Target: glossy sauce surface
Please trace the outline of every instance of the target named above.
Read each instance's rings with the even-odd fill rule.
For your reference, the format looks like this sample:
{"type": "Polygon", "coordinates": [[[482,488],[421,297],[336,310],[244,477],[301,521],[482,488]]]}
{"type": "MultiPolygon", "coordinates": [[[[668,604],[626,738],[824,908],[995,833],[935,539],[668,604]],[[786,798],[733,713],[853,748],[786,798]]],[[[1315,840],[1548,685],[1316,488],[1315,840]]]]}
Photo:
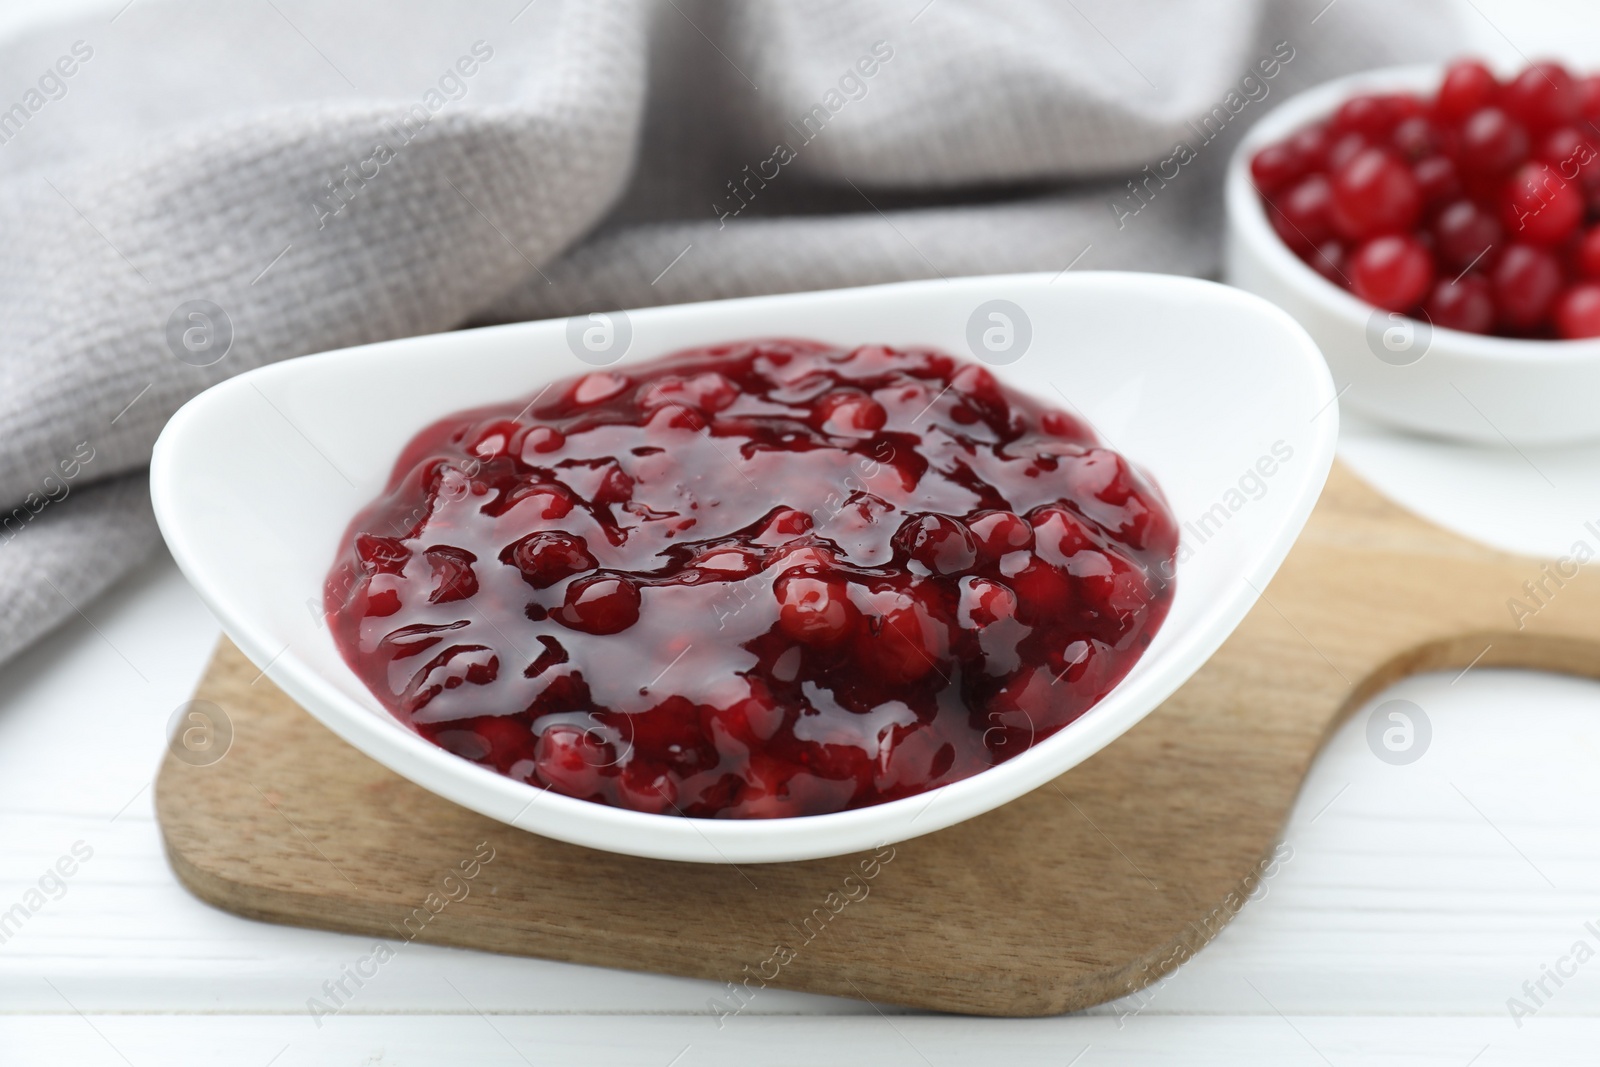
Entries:
{"type": "Polygon", "coordinates": [[[1168,613],[1177,528],[1156,490],[1073,418],[1000,386],[984,367],[936,352],[770,340],[720,345],[555,383],[534,399],[452,416],[420,433],[400,457],[388,490],[353,522],[326,585],[326,613],[344,658],[392,713],[439,746],[514,778],[580,798],[649,812],[704,817],[772,817],[826,813],[916,794],[1004,762],[1078,717],[1126,675],[1168,613]]]}

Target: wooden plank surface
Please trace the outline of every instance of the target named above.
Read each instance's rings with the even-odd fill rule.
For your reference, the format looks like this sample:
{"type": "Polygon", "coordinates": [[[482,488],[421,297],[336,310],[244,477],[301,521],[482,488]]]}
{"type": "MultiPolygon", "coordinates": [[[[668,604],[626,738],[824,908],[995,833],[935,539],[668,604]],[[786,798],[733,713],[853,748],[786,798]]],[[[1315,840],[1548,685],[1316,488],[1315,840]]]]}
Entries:
{"type": "Polygon", "coordinates": [[[1594,676],[1600,669],[1592,639],[1600,625],[1600,589],[1587,575],[1566,581],[1517,632],[1506,601],[1541,576],[1541,564],[1475,546],[1413,518],[1337,467],[1315,515],[1265,597],[1218,654],[1178,694],[1117,742],[1053,784],[983,817],[869,856],[734,869],[613,856],[541,839],[460,809],[410,784],[345,745],[287,700],[225,642],[195,696],[223,708],[236,734],[226,758],[202,767],[166,759],[155,802],[169,857],[182,881],[201,898],[244,915],[279,922],[707,978],[737,985],[722,1000],[731,1013],[758,1000],[766,985],[962,1012],[1032,1016],[1076,1009],[1127,994],[1186,959],[1230,919],[1268,856],[1312,757],[1342,713],[1405,674],[1448,667],[1525,665],[1594,676]],[[480,856],[473,879],[460,871],[480,856]]]}

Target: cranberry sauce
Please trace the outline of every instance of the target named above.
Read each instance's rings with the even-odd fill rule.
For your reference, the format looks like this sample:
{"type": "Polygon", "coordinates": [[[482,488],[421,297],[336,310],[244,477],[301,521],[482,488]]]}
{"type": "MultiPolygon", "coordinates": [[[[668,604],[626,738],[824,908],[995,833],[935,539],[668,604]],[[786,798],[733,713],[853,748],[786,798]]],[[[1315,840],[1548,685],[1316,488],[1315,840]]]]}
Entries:
{"type": "Polygon", "coordinates": [[[731,343],[556,383],[531,401],[458,414],[425,430],[403,451],[386,494],[356,517],[326,584],[326,613],[343,656],[392,714],[447,750],[519,780],[571,796],[653,813],[752,818],[821,814],[901,798],[984,771],[1059,730],[1102,698],[1141,656],[1169,609],[1177,529],[1157,490],[1074,419],[1000,386],[984,367],[927,350],[853,349],[786,340],[731,343]]]}

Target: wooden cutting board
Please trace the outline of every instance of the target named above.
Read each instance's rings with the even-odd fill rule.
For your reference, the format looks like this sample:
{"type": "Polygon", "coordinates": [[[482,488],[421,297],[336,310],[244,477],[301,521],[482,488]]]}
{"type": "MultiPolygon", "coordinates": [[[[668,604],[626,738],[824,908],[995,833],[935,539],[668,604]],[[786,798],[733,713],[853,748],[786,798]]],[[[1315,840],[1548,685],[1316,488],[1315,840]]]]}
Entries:
{"type": "MultiPolygon", "coordinates": [[[[713,1010],[735,1012],[768,985],[919,1007],[985,1015],[1047,1015],[1086,1007],[1136,991],[1202,948],[1273,866],[1274,845],[1313,756],[1342,717],[1398,678],[1421,671],[1517,666],[1600,677],[1600,577],[1483,548],[1411,516],[1337,465],[1305,532],[1262,599],[1226,644],[1175,696],[1112,745],[1049,785],[982,817],[872,854],[744,868],[639,860],[542,839],[468,811],[426,792],[349,747],[285,697],[224,639],[195,697],[232,743],[220,760],[165,758],[155,800],[172,868],[193,893],[219,907],[256,919],[374,935],[396,948],[404,939],[712,979],[713,1010]]],[[[1406,724],[1386,716],[1369,734],[1377,757],[1384,729],[1403,750],[1406,724]]],[[[1600,548],[1600,528],[1583,533],[1591,549],[1600,548]]]]}

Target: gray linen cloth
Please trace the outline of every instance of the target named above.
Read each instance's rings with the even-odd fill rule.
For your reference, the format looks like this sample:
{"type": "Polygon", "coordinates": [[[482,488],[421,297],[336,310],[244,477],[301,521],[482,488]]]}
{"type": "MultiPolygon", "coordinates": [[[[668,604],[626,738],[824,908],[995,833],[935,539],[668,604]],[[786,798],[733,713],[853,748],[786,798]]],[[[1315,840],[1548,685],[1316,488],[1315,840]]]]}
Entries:
{"type": "Polygon", "coordinates": [[[1445,56],[1460,38],[1441,0],[1398,5],[1367,0],[905,0],[872,4],[839,0],[501,0],[469,4],[396,0],[330,4],[307,0],[140,0],[70,24],[39,29],[0,48],[0,520],[0,660],[67,618],[137,564],[156,543],[143,470],[164,421],[187,399],[223,378],[288,356],[467,325],[652,304],[943,275],[1063,268],[1214,272],[1220,223],[1219,172],[1238,133],[1291,92],[1352,69],[1445,56]]]}

